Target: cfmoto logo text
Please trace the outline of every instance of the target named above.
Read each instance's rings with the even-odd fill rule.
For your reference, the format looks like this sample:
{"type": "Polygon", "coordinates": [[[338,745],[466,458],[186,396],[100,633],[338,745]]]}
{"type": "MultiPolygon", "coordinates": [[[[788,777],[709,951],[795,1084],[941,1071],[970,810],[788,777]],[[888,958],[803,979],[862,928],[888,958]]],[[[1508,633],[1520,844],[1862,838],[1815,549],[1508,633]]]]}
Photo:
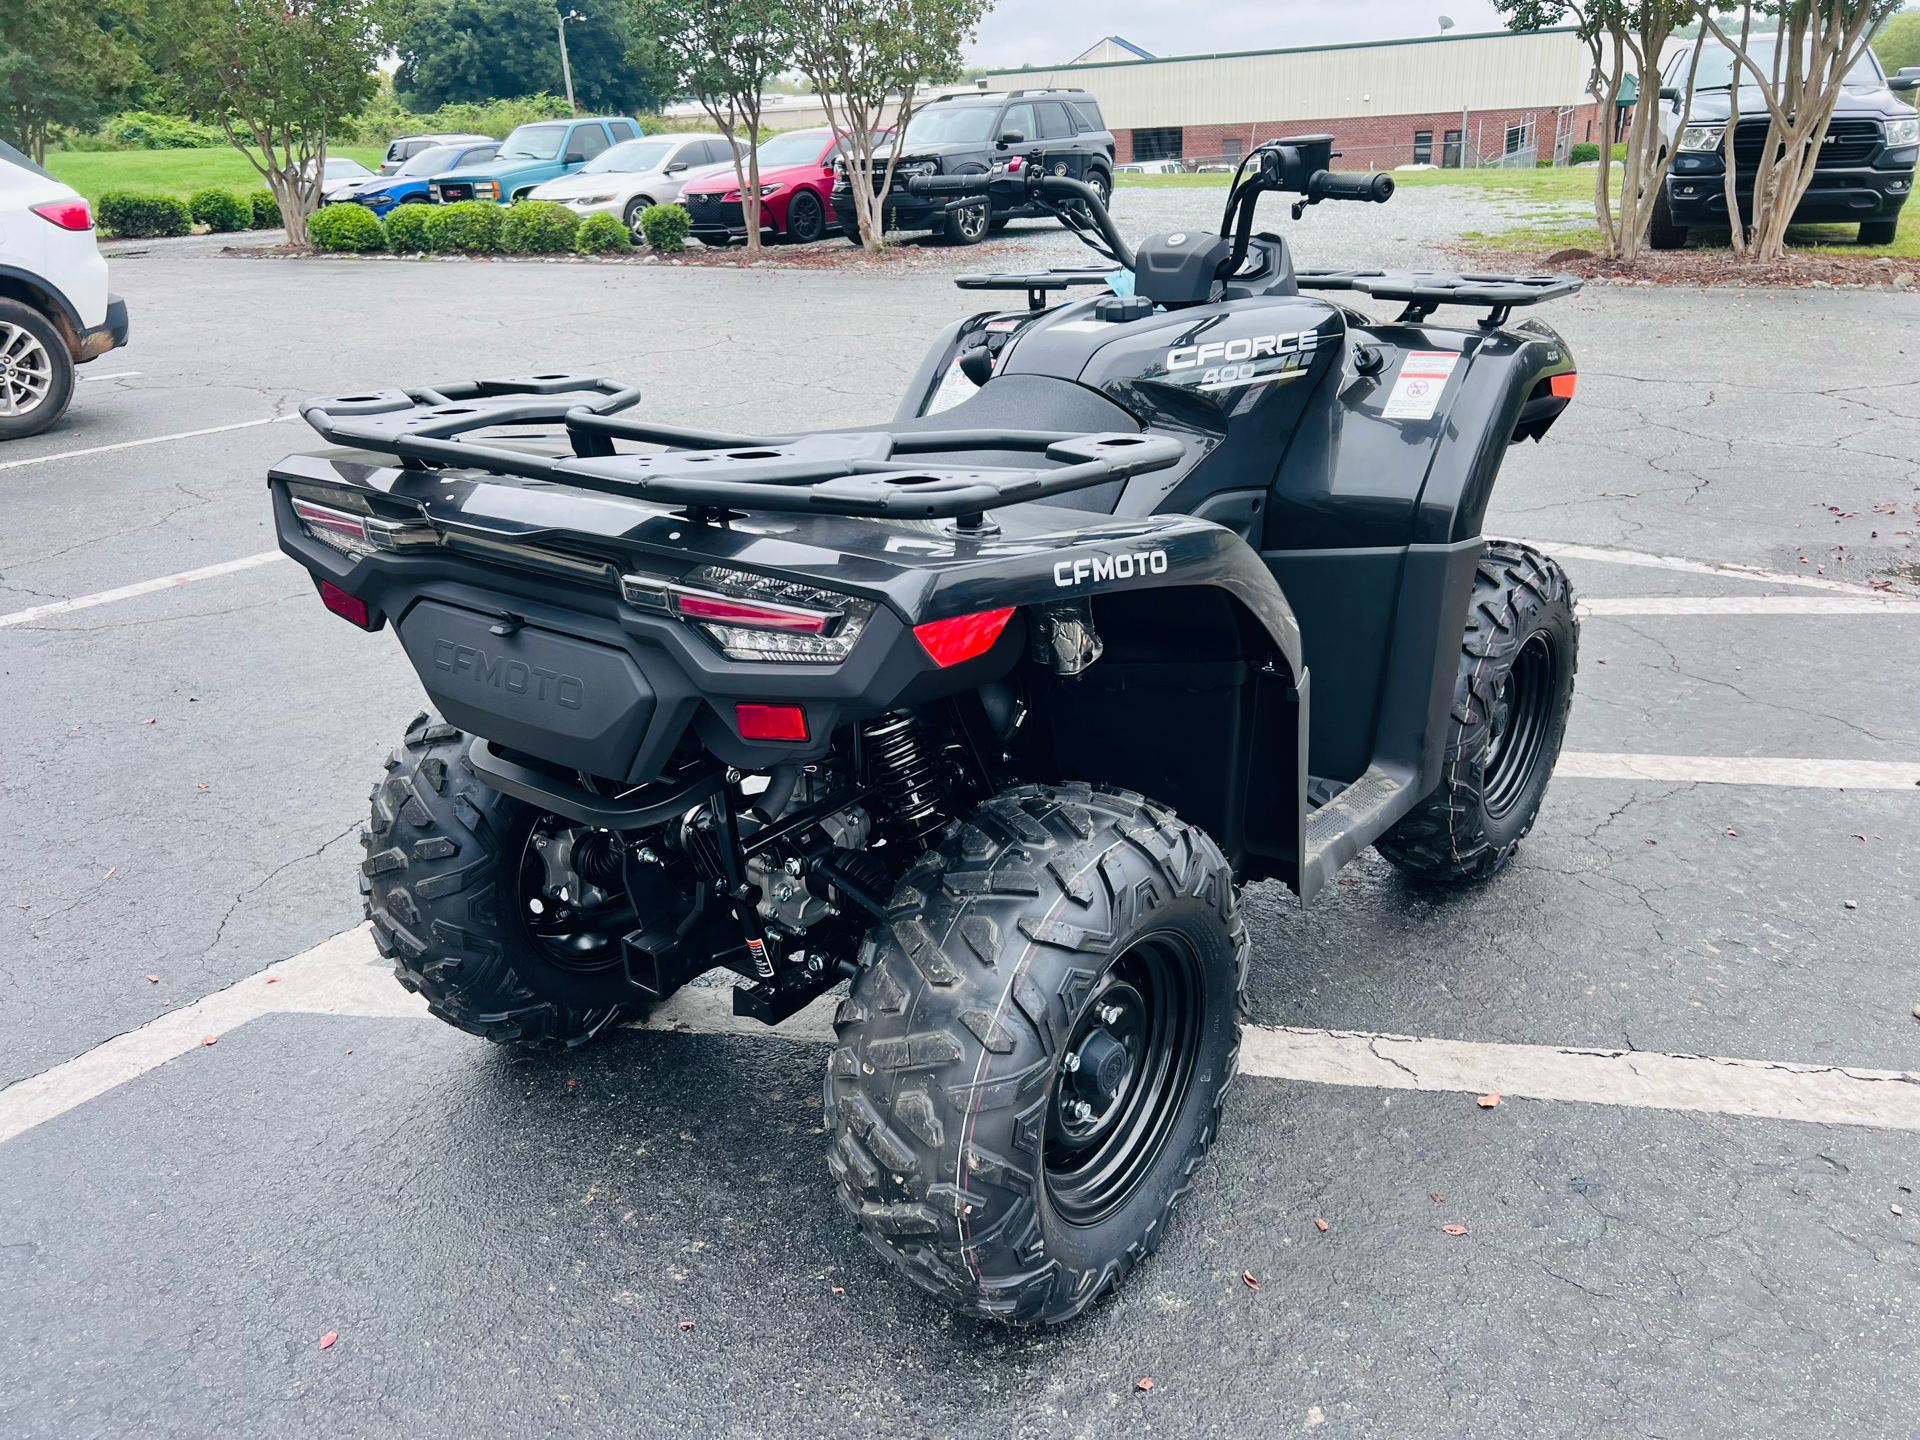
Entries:
{"type": "Polygon", "coordinates": [[[1059,587],[1068,588],[1090,580],[1096,583],[1164,573],[1168,568],[1168,559],[1164,550],[1124,553],[1112,556],[1097,556],[1086,559],[1058,561],[1053,568],[1054,583],[1059,587]]]}
{"type": "Polygon", "coordinates": [[[1279,335],[1248,337],[1177,348],[1169,351],[1164,362],[1169,372],[1190,368],[1312,351],[1322,338],[1316,330],[1279,335]]]}
{"type": "Polygon", "coordinates": [[[583,679],[502,656],[490,655],[483,650],[443,639],[435,642],[433,663],[436,669],[456,675],[467,675],[477,684],[555,704],[562,708],[578,710],[583,707],[585,687],[583,679]]]}

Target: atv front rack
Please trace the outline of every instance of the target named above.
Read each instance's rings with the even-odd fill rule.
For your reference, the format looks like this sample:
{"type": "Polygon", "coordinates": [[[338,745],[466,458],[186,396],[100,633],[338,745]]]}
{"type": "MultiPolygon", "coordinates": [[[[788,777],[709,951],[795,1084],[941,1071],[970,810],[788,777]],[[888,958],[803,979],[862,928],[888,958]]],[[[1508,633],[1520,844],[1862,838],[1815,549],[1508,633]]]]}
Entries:
{"type": "Polygon", "coordinates": [[[476,469],[680,507],[696,522],[722,518],[732,509],[911,519],[958,518],[963,526],[977,526],[986,511],[1171,467],[1185,455],[1179,440],[1134,432],[1085,433],[972,429],[907,431],[863,430],[751,437],[654,423],[618,415],[638,401],[640,392],[599,376],[551,374],[378,391],[305,401],[300,414],[328,442],[397,456],[410,469],[476,469]],[[574,455],[547,456],[503,438],[474,435],[500,426],[563,425],[574,455]],[[1027,452],[1054,462],[1050,467],[955,466],[950,457],[971,452],[1027,452]],[[619,452],[618,440],[670,448],[658,453],[619,452]],[[915,455],[937,455],[949,463],[916,465],[915,455]]]}
{"type": "Polygon", "coordinates": [[[1379,299],[1405,302],[1406,308],[1397,319],[1400,323],[1419,323],[1441,305],[1484,306],[1493,312],[1482,324],[1491,329],[1503,324],[1512,308],[1528,306],[1577,293],[1584,283],[1574,276],[1505,276],[1398,270],[1310,270],[1297,272],[1296,282],[1300,290],[1355,290],[1379,299]]]}

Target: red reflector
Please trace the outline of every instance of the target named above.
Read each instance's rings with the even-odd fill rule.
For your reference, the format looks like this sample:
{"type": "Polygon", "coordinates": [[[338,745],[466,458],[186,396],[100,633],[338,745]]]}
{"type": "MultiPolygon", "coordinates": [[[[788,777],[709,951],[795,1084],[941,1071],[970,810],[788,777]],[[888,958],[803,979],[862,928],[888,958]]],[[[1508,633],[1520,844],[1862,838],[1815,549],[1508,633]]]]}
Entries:
{"type": "Polygon", "coordinates": [[[330,610],[348,619],[363,629],[369,625],[368,609],[365,601],[326,581],[322,581],[320,587],[323,604],[330,610]]]}
{"type": "Polygon", "coordinates": [[[995,643],[1016,608],[1006,607],[920,624],[913,632],[936,663],[944,668],[984,653],[995,643]]]}
{"type": "Polygon", "coordinates": [[[1571,399],[1575,392],[1577,373],[1573,372],[1553,375],[1550,379],[1551,394],[1563,399],[1571,399]]]}
{"type": "Polygon", "coordinates": [[[822,635],[835,617],[834,613],[772,603],[749,601],[707,592],[695,591],[675,587],[672,593],[674,608],[683,617],[751,628],[822,635]]]}
{"type": "Polygon", "coordinates": [[[36,214],[62,228],[74,231],[83,231],[92,228],[92,222],[87,202],[83,199],[54,201],[31,207],[36,214]]]}
{"type": "Polygon", "coordinates": [[[736,706],[737,725],[743,738],[761,740],[790,741],[807,741],[808,733],[804,708],[796,704],[772,704],[740,703],[736,706]]]}

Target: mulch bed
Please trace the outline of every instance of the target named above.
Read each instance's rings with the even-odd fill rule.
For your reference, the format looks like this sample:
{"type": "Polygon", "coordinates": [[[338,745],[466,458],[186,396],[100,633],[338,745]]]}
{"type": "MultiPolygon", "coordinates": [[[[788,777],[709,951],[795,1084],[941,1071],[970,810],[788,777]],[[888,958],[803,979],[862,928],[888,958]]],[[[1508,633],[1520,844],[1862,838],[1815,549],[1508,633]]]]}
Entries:
{"type": "Polygon", "coordinates": [[[593,256],[572,254],[534,255],[496,253],[486,254],[397,255],[389,252],[327,252],[284,244],[270,247],[226,246],[219,253],[224,257],[241,258],[476,263],[501,262],[671,267],[891,271],[925,269],[954,270],[958,256],[967,257],[961,268],[972,269],[980,259],[1010,252],[1014,247],[989,241],[962,251],[940,243],[909,240],[894,243],[875,255],[843,240],[831,239],[815,245],[763,247],[760,259],[750,262],[745,247],[691,247],[670,255],[639,248],[625,254],[593,256]]]}
{"type": "Polygon", "coordinates": [[[1801,252],[1776,262],[1763,263],[1738,260],[1729,251],[1647,251],[1631,264],[1580,249],[1548,251],[1454,249],[1463,262],[1477,268],[1500,271],[1527,266],[1540,273],[1569,273],[1596,285],[1682,285],[1718,288],[1799,287],[1803,288],[1899,290],[1920,289],[1920,257],[1852,257],[1841,254],[1801,252]]]}

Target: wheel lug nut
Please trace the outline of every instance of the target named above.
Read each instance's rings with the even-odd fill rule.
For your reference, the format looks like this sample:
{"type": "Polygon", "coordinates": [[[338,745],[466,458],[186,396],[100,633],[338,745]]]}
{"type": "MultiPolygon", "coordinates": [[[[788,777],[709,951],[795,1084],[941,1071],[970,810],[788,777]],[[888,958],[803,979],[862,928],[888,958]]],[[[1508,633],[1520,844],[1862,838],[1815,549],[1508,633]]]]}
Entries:
{"type": "Polygon", "coordinates": [[[1078,1052],[1070,1052],[1063,1061],[1063,1068],[1069,1073],[1078,1071],[1081,1061],[1078,1052]]]}
{"type": "Polygon", "coordinates": [[[1072,1108],[1073,1118],[1077,1121],[1083,1122],[1089,1119],[1092,1113],[1092,1106],[1084,1100],[1074,1101],[1072,1108]]]}
{"type": "Polygon", "coordinates": [[[1110,1026],[1116,1023],[1122,1018],[1123,1012],[1119,1005],[1108,1005],[1102,1007],[1099,1013],[1102,1023],[1110,1026]]]}

